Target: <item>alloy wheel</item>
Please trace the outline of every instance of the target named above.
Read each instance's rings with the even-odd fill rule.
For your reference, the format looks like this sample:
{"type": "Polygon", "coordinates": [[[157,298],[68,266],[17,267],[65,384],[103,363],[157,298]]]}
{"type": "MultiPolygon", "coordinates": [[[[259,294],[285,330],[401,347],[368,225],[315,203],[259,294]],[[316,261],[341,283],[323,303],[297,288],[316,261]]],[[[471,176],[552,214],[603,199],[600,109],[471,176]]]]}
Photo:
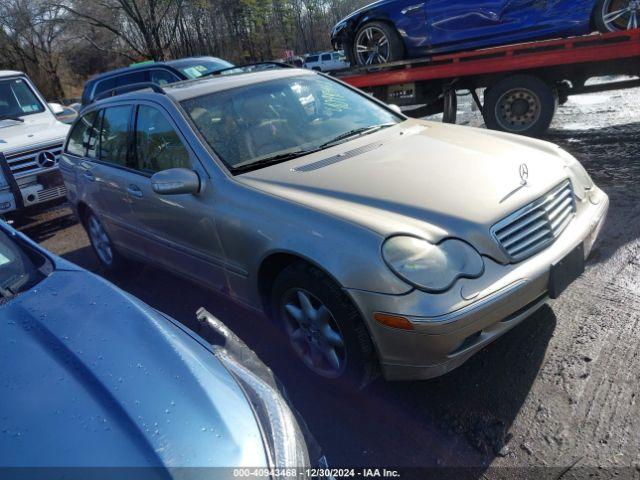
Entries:
{"type": "Polygon", "coordinates": [[[503,94],[498,101],[495,108],[496,120],[502,129],[513,132],[524,131],[537,122],[540,117],[541,111],[541,102],[538,96],[531,90],[524,88],[518,88],[507,91],[503,94]]]}
{"type": "Polygon", "coordinates": [[[374,26],[370,26],[363,29],[358,35],[355,42],[355,52],[358,65],[368,65],[385,63],[389,61],[390,55],[390,51],[389,40],[386,35],[381,29],[374,26]]]}
{"type": "Polygon", "coordinates": [[[113,253],[113,249],[111,245],[110,240],[100,221],[92,214],[89,219],[89,234],[91,242],[99,258],[103,264],[110,266],[113,262],[114,257],[113,253]]]}
{"type": "Polygon", "coordinates": [[[606,0],[602,7],[602,17],[604,24],[609,31],[616,31],[628,29],[638,28],[640,24],[640,0],[606,0]]]}
{"type": "Polygon", "coordinates": [[[282,315],[291,344],[298,357],[315,373],[326,378],[337,378],[345,371],[346,363],[346,357],[345,340],[330,310],[316,297],[307,291],[299,288],[292,288],[285,293],[282,303],[282,315]]]}

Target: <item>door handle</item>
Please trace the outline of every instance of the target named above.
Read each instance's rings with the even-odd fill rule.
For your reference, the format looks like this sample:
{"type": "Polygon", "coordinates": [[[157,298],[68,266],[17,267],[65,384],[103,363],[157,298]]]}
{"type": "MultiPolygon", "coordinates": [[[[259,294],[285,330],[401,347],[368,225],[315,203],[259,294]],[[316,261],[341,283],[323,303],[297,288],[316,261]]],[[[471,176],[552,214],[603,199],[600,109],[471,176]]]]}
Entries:
{"type": "Polygon", "coordinates": [[[95,175],[89,170],[84,170],[83,175],[83,177],[89,181],[94,182],[95,180],[95,175]]]}
{"type": "Polygon", "coordinates": [[[132,196],[138,198],[143,198],[143,194],[142,190],[136,185],[132,184],[127,187],[127,190],[128,194],[132,196]]]}

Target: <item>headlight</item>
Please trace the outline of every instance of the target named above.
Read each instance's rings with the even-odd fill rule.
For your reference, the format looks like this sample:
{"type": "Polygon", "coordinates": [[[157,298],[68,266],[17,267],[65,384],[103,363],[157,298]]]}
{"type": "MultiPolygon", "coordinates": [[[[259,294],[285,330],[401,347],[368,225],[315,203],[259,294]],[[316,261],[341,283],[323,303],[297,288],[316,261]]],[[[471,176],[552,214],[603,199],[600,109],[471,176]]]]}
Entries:
{"type": "Polygon", "coordinates": [[[270,468],[300,468],[309,466],[309,458],[306,441],[294,414],[279,389],[277,382],[270,369],[223,323],[203,308],[200,308],[196,314],[201,326],[206,326],[216,339],[212,346],[215,354],[242,387],[252,406],[261,429],[269,463],[270,468]]]}
{"type": "Polygon", "coordinates": [[[407,236],[395,236],[386,240],[382,249],[383,258],[393,272],[405,281],[420,289],[435,293],[447,291],[459,277],[478,278],[484,271],[484,263],[478,252],[468,244],[460,240],[454,239],[447,239],[439,244],[435,245],[423,239],[407,236]]]}

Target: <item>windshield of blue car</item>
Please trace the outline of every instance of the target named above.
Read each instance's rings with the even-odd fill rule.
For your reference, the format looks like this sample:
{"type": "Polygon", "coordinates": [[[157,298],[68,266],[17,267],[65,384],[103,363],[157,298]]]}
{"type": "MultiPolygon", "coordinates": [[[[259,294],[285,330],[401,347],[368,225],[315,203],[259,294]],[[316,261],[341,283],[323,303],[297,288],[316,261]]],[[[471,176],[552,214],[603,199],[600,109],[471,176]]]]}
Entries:
{"type": "Polygon", "coordinates": [[[29,85],[24,79],[17,78],[0,80],[0,120],[8,118],[19,118],[23,116],[43,112],[45,108],[29,85]]]}
{"type": "Polygon", "coordinates": [[[39,268],[44,260],[34,251],[28,249],[18,241],[0,229],[0,299],[8,299],[14,296],[40,282],[44,277],[39,268]]]}
{"type": "Polygon", "coordinates": [[[212,59],[201,59],[190,61],[185,60],[183,61],[169,62],[169,65],[177,69],[190,79],[193,79],[208,75],[214,72],[233,67],[234,65],[224,60],[211,58],[212,59]]]}
{"type": "Polygon", "coordinates": [[[208,94],[182,101],[182,105],[210,147],[232,172],[238,173],[287,160],[367,134],[403,121],[403,117],[338,82],[316,75],[302,75],[258,83],[208,94]]]}

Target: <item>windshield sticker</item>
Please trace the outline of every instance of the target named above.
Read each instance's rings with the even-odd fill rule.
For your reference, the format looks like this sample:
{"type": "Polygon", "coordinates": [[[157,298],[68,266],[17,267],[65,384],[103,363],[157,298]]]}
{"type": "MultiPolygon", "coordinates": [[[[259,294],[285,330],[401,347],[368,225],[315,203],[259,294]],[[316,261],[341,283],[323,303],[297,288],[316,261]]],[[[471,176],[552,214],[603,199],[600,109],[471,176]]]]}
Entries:
{"type": "Polygon", "coordinates": [[[11,263],[11,260],[7,257],[1,253],[0,254],[0,266],[3,266],[11,263]]]}

